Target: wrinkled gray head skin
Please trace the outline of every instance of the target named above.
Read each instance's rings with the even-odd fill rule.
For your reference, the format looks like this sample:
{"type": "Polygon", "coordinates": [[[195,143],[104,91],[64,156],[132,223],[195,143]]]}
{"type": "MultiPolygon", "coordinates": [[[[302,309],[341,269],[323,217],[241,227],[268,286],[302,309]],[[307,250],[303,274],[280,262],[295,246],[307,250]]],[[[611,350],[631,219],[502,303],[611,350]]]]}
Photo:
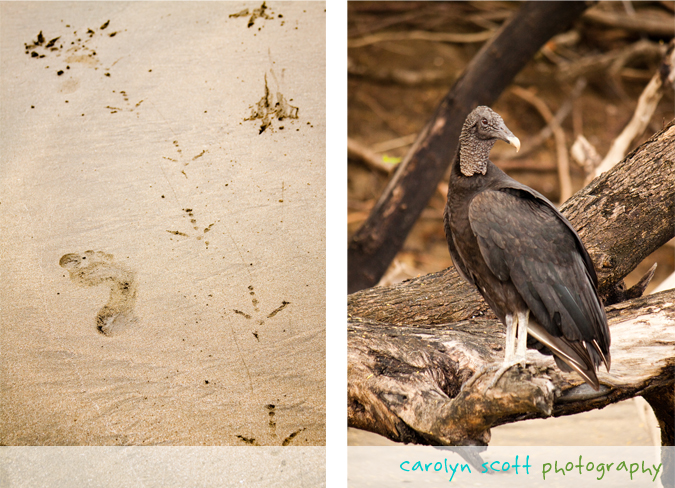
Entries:
{"type": "Polygon", "coordinates": [[[469,114],[464,124],[459,138],[460,146],[460,170],[463,175],[470,176],[478,173],[485,174],[490,151],[496,141],[501,140],[515,146],[518,151],[521,143],[506,126],[501,116],[488,107],[480,105],[469,114]]]}

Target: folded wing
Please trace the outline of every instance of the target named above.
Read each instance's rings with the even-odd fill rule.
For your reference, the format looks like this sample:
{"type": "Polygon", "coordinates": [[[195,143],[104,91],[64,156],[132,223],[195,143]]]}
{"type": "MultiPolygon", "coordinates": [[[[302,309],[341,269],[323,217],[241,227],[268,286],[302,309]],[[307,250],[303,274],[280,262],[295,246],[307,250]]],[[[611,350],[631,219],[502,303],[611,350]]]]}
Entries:
{"type": "Polygon", "coordinates": [[[610,362],[609,350],[610,340],[604,310],[597,295],[595,274],[591,262],[576,233],[562,215],[545,199],[529,189],[510,188],[503,190],[482,191],[470,201],[469,214],[471,228],[478,242],[481,254],[490,270],[501,282],[511,282],[531,312],[530,334],[554,354],[559,367],[564,370],[574,369],[597,385],[595,370],[602,361],[609,370],[610,362]]]}

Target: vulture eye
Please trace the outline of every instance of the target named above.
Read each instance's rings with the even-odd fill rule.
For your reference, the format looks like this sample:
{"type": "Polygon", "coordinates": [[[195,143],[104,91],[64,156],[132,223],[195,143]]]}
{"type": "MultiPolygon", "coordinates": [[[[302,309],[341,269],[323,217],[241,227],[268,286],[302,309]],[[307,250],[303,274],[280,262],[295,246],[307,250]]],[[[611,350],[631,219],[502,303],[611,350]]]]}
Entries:
{"type": "Polygon", "coordinates": [[[484,127],[488,125],[488,122],[486,118],[483,118],[481,121],[481,122],[484,127]]]}

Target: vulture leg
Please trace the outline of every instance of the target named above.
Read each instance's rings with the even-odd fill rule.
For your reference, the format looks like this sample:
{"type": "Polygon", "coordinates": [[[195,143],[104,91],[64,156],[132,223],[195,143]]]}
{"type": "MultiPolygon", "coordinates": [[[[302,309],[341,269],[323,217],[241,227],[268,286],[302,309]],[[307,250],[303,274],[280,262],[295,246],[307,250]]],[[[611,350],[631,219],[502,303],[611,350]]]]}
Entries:
{"type": "Polygon", "coordinates": [[[482,375],[491,370],[497,370],[494,377],[483,391],[483,393],[492,388],[506,371],[517,364],[525,367],[525,358],[527,343],[527,327],[529,310],[524,313],[520,313],[516,315],[511,314],[507,314],[505,318],[507,329],[506,334],[505,355],[504,360],[500,367],[494,365],[485,365],[478,369],[474,374],[463,386],[463,388],[470,388],[482,375]]]}
{"type": "MultiPolygon", "coordinates": [[[[511,363],[515,355],[517,324],[513,322],[515,318],[512,314],[507,314],[505,319],[507,328],[506,334],[505,355],[504,364],[511,363]]],[[[463,388],[470,388],[476,381],[479,378],[487,372],[491,370],[496,370],[498,366],[492,365],[482,365],[463,386],[463,388]]],[[[493,386],[496,381],[495,379],[485,390],[486,391],[493,386]]],[[[503,374],[503,370],[497,377],[497,379],[503,374]]]]}
{"type": "Polygon", "coordinates": [[[506,333],[505,356],[504,362],[510,361],[514,357],[516,349],[516,336],[517,328],[514,322],[515,317],[510,314],[506,314],[505,320],[507,328],[506,333]]]}
{"type": "Polygon", "coordinates": [[[518,338],[516,354],[516,359],[520,360],[521,367],[525,365],[525,360],[527,348],[527,335],[528,327],[529,309],[524,312],[520,312],[517,314],[518,318],[518,338]]]}
{"type": "Polygon", "coordinates": [[[519,364],[524,367],[525,365],[525,358],[527,343],[527,327],[529,310],[523,313],[518,313],[515,317],[511,314],[507,314],[505,319],[507,327],[506,336],[506,348],[504,361],[497,371],[488,385],[484,390],[484,394],[488,390],[493,387],[505,372],[515,365],[519,364]],[[517,347],[516,344],[516,330],[517,332],[517,347]]]}

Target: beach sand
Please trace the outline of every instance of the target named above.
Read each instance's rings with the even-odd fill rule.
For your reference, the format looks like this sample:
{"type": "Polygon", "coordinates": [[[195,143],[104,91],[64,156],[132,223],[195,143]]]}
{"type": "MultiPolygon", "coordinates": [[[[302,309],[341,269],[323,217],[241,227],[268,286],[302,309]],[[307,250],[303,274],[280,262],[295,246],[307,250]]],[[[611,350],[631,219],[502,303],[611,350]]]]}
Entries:
{"type": "Polygon", "coordinates": [[[13,446],[130,445],[202,445],[325,446],[325,4],[320,2],[275,3],[229,2],[51,3],[5,2],[1,6],[1,214],[0,444],[13,446]]]}

